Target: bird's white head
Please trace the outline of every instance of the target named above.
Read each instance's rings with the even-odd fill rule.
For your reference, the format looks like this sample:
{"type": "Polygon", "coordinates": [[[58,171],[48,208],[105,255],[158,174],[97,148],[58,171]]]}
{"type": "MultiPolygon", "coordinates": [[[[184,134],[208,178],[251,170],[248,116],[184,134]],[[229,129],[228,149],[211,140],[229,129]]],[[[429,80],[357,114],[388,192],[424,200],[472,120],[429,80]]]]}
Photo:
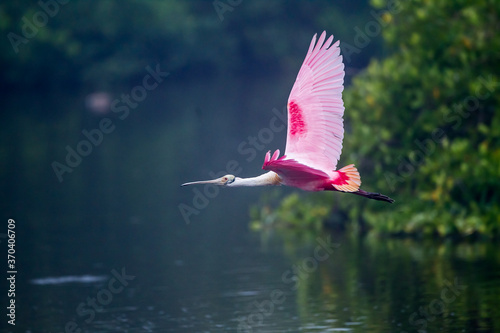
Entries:
{"type": "Polygon", "coordinates": [[[200,184],[210,184],[224,186],[228,186],[232,184],[238,178],[233,175],[229,174],[219,178],[211,180],[199,181],[185,183],[180,186],[183,186],[200,184]]]}

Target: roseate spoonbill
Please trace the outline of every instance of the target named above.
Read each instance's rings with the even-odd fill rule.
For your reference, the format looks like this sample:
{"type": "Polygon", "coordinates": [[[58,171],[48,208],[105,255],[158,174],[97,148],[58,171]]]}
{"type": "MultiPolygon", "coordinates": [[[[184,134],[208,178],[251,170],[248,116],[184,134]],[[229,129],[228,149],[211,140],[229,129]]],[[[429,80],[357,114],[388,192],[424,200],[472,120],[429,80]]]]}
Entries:
{"type": "Polygon", "coordinates": [[[316,33],[313,37],[308,51],[290,94],[287,105],[288,113],[288,128],[285,155],[279,157],[281,151],[277,150],[272,154],[267,152],[262,169],[269,171],[257,177],[243,178],[227,175],[213,180],[190,182],[181,185],[212,184],[230,187],[247,186],[286,185],[309,191],[335,191],[351,193],[368,198],[392,203],[394,200],[382,194],[367,192],[359,188],[361,184],[360,176],[353,163],[336,171],[337,163],[341,154],[344,130],[343,125],[343,119],[344,107],[342,97],[344,74],[344,67],[338,41],[332,45],[333,35],[328,38],[325,43],[326,32],[323,32],[316,44],[316,33]]]}

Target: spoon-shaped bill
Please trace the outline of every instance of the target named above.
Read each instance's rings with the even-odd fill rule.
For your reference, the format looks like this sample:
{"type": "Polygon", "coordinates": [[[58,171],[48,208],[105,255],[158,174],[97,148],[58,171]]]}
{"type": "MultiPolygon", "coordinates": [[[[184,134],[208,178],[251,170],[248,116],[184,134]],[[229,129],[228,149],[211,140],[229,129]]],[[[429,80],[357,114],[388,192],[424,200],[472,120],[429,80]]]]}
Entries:
{"type": "Polygon", "coordinates": [[[181,185],[182,186],[194,185],[201,184],[212,184],[221,185],[221,180],[219,177],[218,179],[210,180],[200,181],[188,182],[181,185]]]}

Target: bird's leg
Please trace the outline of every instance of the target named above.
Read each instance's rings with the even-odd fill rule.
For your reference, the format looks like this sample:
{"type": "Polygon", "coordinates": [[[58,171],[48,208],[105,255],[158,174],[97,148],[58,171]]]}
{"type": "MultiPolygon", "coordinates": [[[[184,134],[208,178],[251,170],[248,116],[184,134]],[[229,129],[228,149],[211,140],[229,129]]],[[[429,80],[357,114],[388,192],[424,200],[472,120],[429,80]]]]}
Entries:
{"type": "Polygon", "coordinates": [[[354,192],[347,192],[350,193],[362,196],[367,198],[376,200],[381,201],[392,203],[394,202],[394,199],[391,198],[385,195],[378,193],[369,192],[359,189],[358,191],[354,192]]]}

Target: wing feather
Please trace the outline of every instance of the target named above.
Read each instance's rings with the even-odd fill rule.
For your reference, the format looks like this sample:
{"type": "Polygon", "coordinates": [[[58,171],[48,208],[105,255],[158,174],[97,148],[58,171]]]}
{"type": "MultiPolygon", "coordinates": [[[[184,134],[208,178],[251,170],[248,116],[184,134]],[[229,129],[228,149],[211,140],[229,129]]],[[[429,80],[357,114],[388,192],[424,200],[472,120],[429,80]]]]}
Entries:
{"type": "Polygon", "coordinates": [[[344,132],[343,121],[344,105],[342,99],[344,76],[344,67],[338,41],[333,44],[333,35],[326,39],[326,32],[322,32],[316,43],[316,34],[312,39],[306,56],[293,87],[288,100],[288,129],[285,155],[299,163],[324,172],[331,175],[336,168],[342,149],[342,144],[344,132]]]}

